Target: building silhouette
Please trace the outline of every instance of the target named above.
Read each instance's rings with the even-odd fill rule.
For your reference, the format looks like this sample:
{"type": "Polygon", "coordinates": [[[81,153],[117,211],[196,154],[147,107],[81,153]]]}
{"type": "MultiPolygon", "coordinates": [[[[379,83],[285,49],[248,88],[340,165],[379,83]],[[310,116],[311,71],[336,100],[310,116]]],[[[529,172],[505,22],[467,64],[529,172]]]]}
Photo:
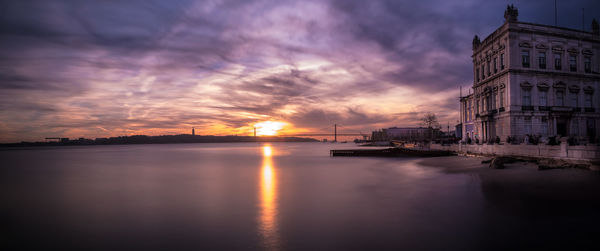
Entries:
{"type": "Polygon", "coordinates": [[[521,142],[532,137],[538,137],[543,140],[553,136],[568,137],[579,141],[588,142],[596,140],[599,134],[600,112],[600,31],[597,20],[592,20],[592,32],[545,25],[522,22],[518,21],[518,9],[511,5],[504,12],[505,23],[483,40],[476,35],[472,42],[473,79],[472,94],[460,98],[460,120],[463,140],[471,139],[486,142],[499,140],[503,142],[509,139],[521,142]]]}
{"type": "MultiPolygon", "coordinates": [[[[392,127],[390,128],[373,131],[371,137],[373,141],[387,141],[392,140],[415,141],[421,141],[430,140],[432,131],[430,128],[418,127],[392,127]]],[[[434,133],[438,132],[437,128],[434,133]]]]}

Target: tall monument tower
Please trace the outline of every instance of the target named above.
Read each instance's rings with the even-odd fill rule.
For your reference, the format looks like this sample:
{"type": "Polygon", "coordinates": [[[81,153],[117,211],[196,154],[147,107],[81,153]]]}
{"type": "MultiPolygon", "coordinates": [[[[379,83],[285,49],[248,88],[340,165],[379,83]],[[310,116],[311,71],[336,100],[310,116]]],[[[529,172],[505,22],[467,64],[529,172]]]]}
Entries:
{"type": "Polygon", "coordinates": [[[192,128],[192,136],[196,135],[195,134],[195,128],[192,128]]]}

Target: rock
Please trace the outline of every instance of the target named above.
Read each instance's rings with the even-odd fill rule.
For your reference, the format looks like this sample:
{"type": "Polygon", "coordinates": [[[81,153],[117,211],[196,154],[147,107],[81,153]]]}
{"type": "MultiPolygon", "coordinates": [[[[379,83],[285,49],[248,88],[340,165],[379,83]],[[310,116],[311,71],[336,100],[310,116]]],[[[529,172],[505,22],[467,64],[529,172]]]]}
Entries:
{"type": "Polygon", "coordinates": [[[562,169],[570,168],[585,169],[590,169],[590,165],[586,164],[578,164],[570,163],[566,161],[558,159],[543,159],[545,160],[540,160],[538,163],[538,170],[562,169]]]}
{"type": "Polygon", "coordinates": [[[584,164],[575,164],[574,163],[573,168],[582,169],[590,170],[590,165],[584,164]]]}
{"type": "Polygon", "coordinates": [[[504,159],[501,157],[496,157],[491,160],[489,167],[495,169],[504,169],[504,159]]]}
{"type": "Polygon", "coordinates": [[[509,164],[519,162],[519,161],[523,161],[522,159],[518,159],[513,157],[507,156],[503,156],[505,157],[500,157],[502,160],[503,164],[509,164]]]}

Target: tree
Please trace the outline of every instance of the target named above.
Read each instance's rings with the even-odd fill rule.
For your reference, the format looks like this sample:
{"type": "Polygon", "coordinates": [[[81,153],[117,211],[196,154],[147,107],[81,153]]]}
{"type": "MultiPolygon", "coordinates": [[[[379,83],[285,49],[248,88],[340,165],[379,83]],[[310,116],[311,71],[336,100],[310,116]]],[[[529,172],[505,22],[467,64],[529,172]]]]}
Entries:
{"type": "Polygon", "coordinates": [[[420,119],[421,121],[421,123],[424,127],[429,128],[430,133],[431,137],[431,141],[433,141],[433,137],[434,129],[439,128],[439,123],[438,123],[436,115],[433,113],[428,112],[420,119]]]}
{"type": "Polygon", "coordinates": [[[422,123],[422,125],[428,128],[434,128],[439,126],[436,115],[434,113],[430,113],[428,112],[420,119],[422,123]]]}

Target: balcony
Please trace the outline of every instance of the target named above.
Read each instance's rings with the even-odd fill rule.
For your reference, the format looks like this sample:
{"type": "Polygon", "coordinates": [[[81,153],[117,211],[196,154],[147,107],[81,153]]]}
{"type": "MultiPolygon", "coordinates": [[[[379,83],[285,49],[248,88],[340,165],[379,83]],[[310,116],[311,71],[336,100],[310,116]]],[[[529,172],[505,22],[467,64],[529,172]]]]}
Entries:
{"type": "Polygon", "coordinates": [[[504,107],[500,107],[499,110],[499,112],[504,112],[505,110],[505,108],[504,107]]]}
{"type": "Polygon", "coordinates": [[[549,111],[551,110],[550,107],[546,106],[539,106],[538,109],[540,111],[549,111]]]}
{"type": "Polygon", "coordinates": [[[595,112],[595,108],[591,107],[587,107],[583,109],[585,109],[585,112],[595,112]]]}
{"type": "Polygon", "coordinates": [[[493,113],[494,115],[493,111],[484,111],[480,113],[479,119],[482,121],[489,121],[493,120],[493,113]]]}
{"type": "Polygon", "coordinates": [[[476,118],[480,117],[480,115],[481,114],[477,113],[475,115],[476,118]]]}
{"type": "Polygon", "coordinates": [[[533,111],[534,109],[534,107],[532,106],[522,106],[522,109],[520,110],[525,111],[533,111]]]}
{"type": "Polygon", "coordinates": [[[571,112],[573,109],[571,107],[561,106],[553,106],[552,108],[551,106],[551,111],[556,112],[571,112]]]}
{"type": "Polygon", "coordinates": [[[498,110],[497,109],[493,109],[491,112],[491,114],[497,114],[498,112],[498,110]]]}

